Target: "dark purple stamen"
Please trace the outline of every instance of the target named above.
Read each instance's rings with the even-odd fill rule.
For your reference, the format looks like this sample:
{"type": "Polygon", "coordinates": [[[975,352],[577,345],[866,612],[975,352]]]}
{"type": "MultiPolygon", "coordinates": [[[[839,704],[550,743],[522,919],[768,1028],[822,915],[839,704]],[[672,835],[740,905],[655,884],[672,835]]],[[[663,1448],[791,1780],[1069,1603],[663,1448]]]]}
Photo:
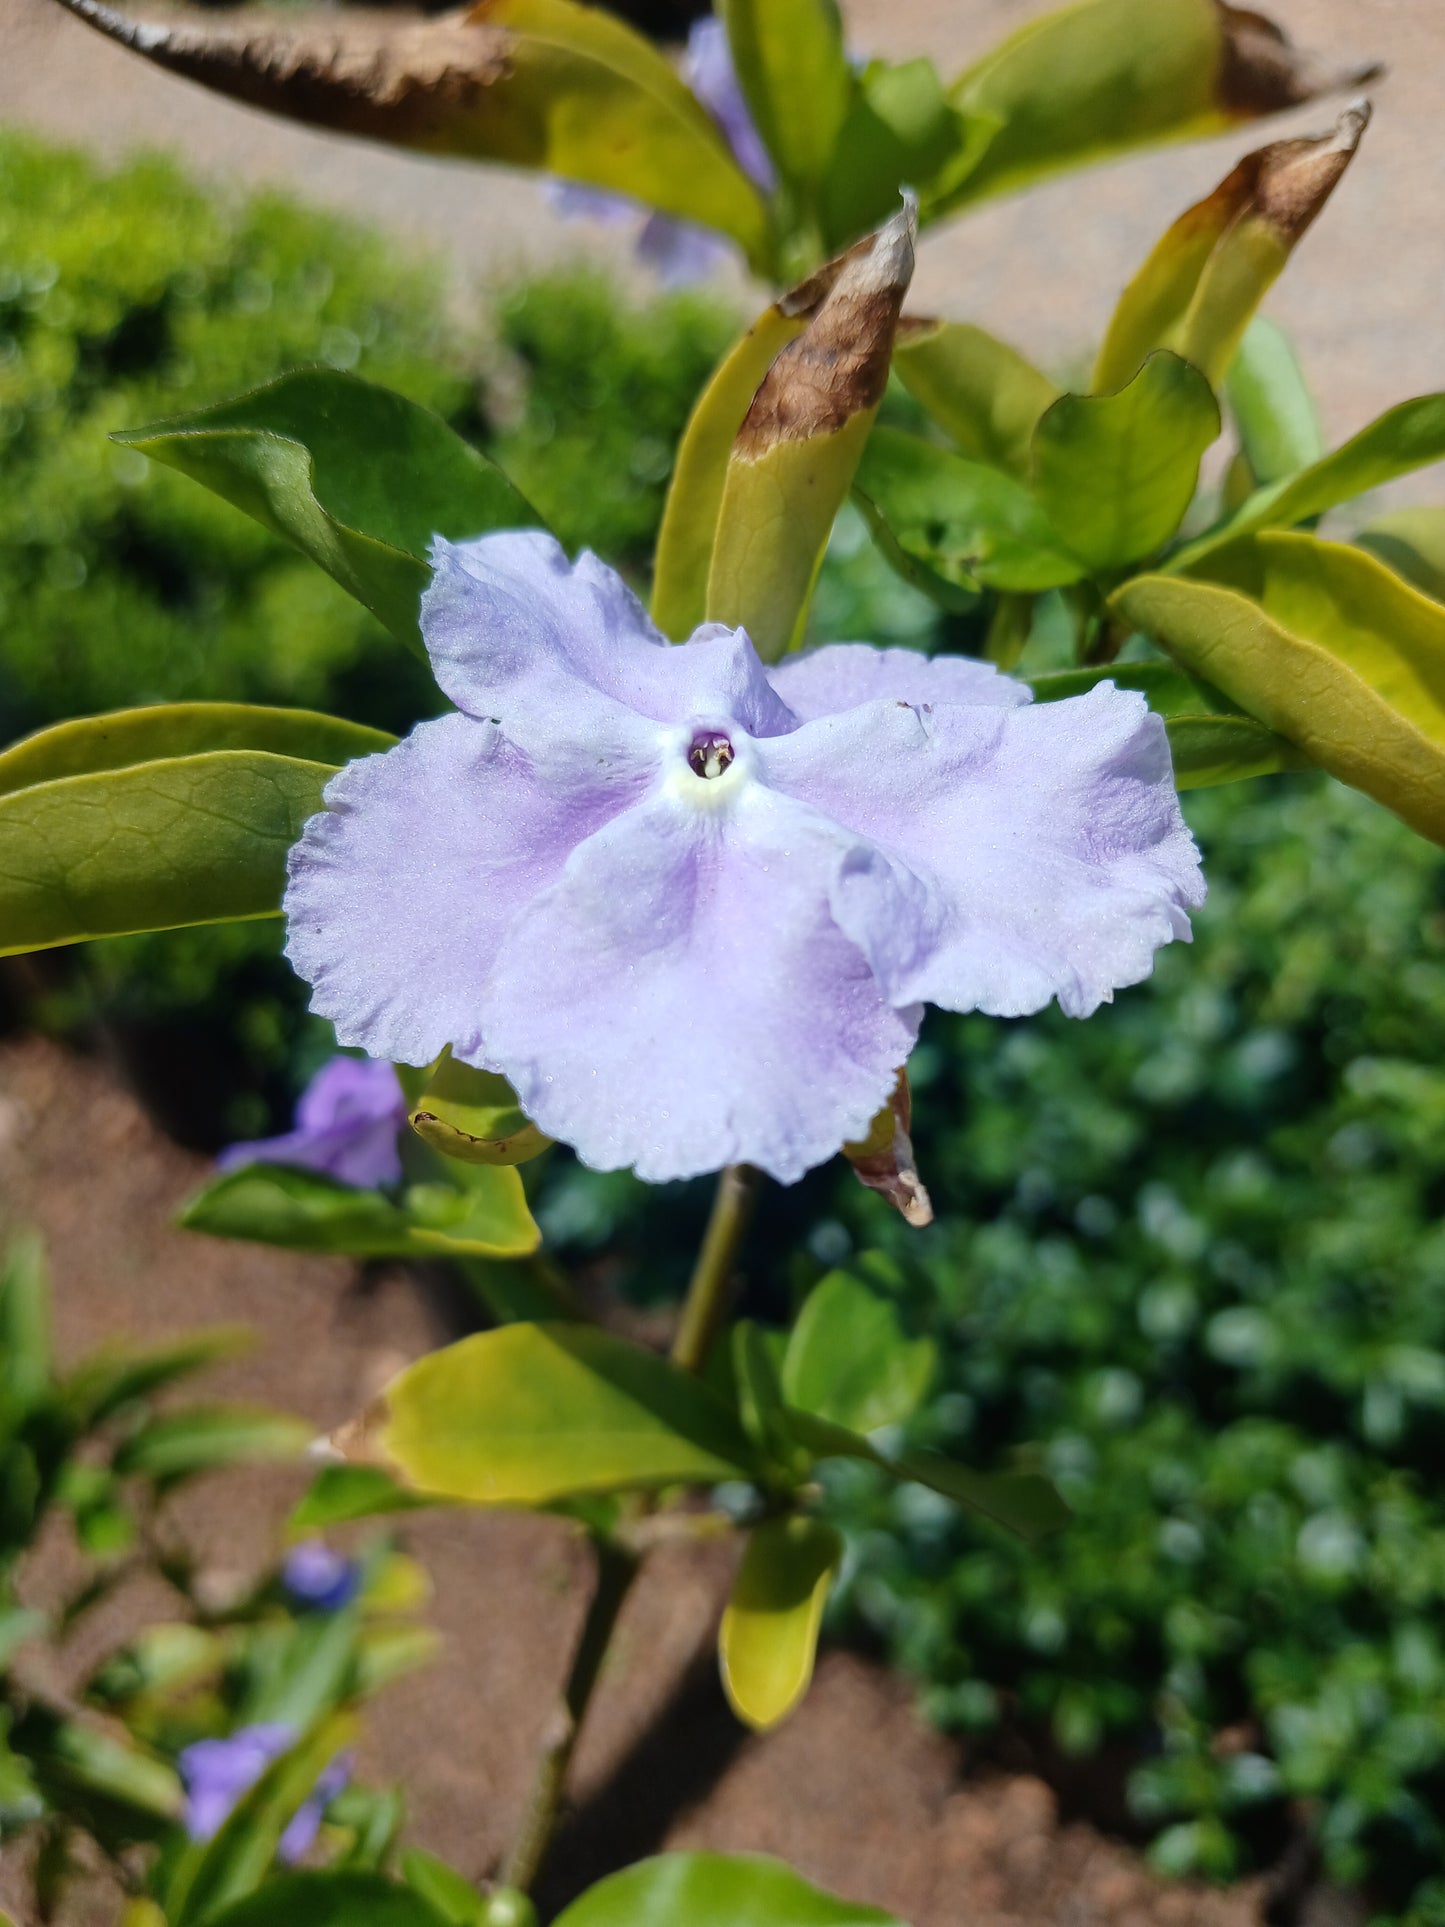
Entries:
{"type": "Polygon", "coordinates": [[[724,735],[709,733],[698,736],[694,741],[688,755],[689,766],[699,778],[713,778],[721,775],[734,759],[734,750],[729,740],[724,735]]]}

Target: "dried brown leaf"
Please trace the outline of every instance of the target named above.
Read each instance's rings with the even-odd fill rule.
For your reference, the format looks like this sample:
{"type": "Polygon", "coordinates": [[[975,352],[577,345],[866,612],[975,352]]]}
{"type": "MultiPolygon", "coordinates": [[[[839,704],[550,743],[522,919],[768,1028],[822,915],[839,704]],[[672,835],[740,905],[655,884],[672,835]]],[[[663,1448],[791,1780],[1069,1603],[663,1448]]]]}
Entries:
{"type": "Polygon", "coordinates": [[[1244,118],[1263,116],[1306,103],[1319,95],[1350,90],[1370,84],[1385,71],[1378,61],[1349,69],[1332,69],[1312,53],[1295,46],[1280,26],[1263,14],[1216,0],[1221,19],[1223,50],[1216,91],[1221,107],[1228,113],[1244,118]]]}
{"type": "Polygon", "coordinates": [[[919,1175],[911,1139],[911,1093],[906,1071],[900,1071],[888,1104],[876,1116],[867,1138],[842,1148],[860,1181],[886,1199],[913,1228],[926,1228],[934,1219],[930,1196],[919,1175]]]}

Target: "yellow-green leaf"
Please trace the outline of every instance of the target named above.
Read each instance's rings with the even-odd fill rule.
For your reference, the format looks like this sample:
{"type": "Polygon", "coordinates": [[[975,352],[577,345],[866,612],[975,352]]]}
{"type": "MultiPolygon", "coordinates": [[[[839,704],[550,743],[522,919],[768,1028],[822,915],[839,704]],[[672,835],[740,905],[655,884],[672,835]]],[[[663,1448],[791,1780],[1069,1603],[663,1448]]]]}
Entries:
{"type": "Polygon", "coordinates": [[[823,1609],[844,1548],[836,1530],[804,1514],[766,1520],[752,1532],[719,1631],[719,1654],[722,1680],[729,1701],[738,1717],[756,1730],[766,1730],[780,1723],[802,1700],[811,1681],[823,1609]]]}
{"type": "Polygon", "coordinates": [[[364,1418],[335,1436],[336,1449],[353,1462],[380,1464],[416,1490],[479,1504],[540,1505],[575,1495],[688,1483],[708,1484],[745,1475],[753,1460],[750,1448],[725,1404],[701,1382],[637,1346],[587,1326],[545,1323],[509,1325],[438,1350],[398,1375],[364,1418]]]}
{"type": "Polygon", "coordinates": [[[804,331],[777,355],[752,399],[728,458],[707,585],[706,617],[746,629],[764,660],[775,660],[801,641],[813,588],[836,513],[848,492],[887,381],[894,331],[913,268],[916,209],[911,201],[874,236],[848,252],[804,331]]]}
{"type": "Polygon", "coordinates": [[[936,1365],[936,1347],[929,1338],[909,1338],[904,1332],[895,1304],[848,1271],[829,1272],[810,1292],[789,1338],[782,1371],[782,1385],[787,1404],[863,1434],[910,1418],[928,1391],[936,1365]]]}
{"type": "Polygon", "coordinates": [[[64,0],[83,20],[158,65],[257,107],[322,127],[423,151],[534,168],[634,197],[669,214],[708,225],[734,236],[757,266],[766,266],[768,215],[760,195],[736,163],[718,127],[652,43],[606,9],[569,0],[488,0],[431,18],[278,16],[136,24],[96,0],[64,0]]]}
{"type": "Polygon", "coordinates": [[[1326,71],[1261,14],[1211,0],[1079,0],[1027,22],[952,84],[951,97],[963,110],[995,118],[1000,126],[978,165],[954,193],[955,206],[1017,187],[1064,168],[1079,166],[1148,143],[1204,137],[1245,120],[1301,104],[1319,93],[1362,83],[1379,70],[1372,66],[1344,73],[1326,71]]]}
{"type": "Polygon", "coordinates": [[[719,0],[718,12],[724,22],[738,79],[762,139],[785,181],[813,187],[822,179],[832,156],[856,86],[844,51],[842,25],[835,0],[719,0]]]}
{"type": "Polygon", "coordinates": [[[447,1049],[408,1114],[412,1129],[435,1150],[464,1163],[487,1165],[518,1165],[540,1154],[552,1141],[525,1116],[509,1083],[500,1074],[478,1070],[457,1061],[447,1049]]]}
{"type": "Polygon", "coordinates": [[[936,205],[946,205],[956,186],[972,171],[997,129],[997,122],[985,115],[963,113],[954,103],[930,60],[918,58],[899,63],[872,60],[862,71],[819,198],[824,240],[828,246],[839,247],[886,219],[901,184],[906,183],[920,195],[920,221],[929,220],[936,205]]]}
{"type": "Polygon", "coordinates": [[[94,937],[274,915],[279,912],[288,850],[320,803],[322,787],[336,771],[332,765],[261,751],[228,750],[168,758],[42,782],[0,797],[0,955],[40,949],[94,937]]]}
{"type": "Polygon", "coordinates": [[[1274,323],[1257,314],[1247,328],[1226,379],[1226,394],[1252,487],[1269,484],[1318,460],[1324,454],[1324,441],[1317,411],[1289,337],[1274,323]]]}
{"type": "Polygon", "coordinates": [[[1197,369],[1170,352],[1153,352],[1128,385],[1111,395],[1064,395],[1047,410],[1035,430],[1033,444],[1036,496],[1058,536],[1094,572],[1106,575],[1158,550],[1175,532],[1194,495],[1202,455],[1221,430],[1219,411],[1208,383],[1197,369]]]}
{"type": "Polygon", "coordinates": [[[1150,351],[1168,347],[1198,367],[1215,386],[1223,380],[1255,309],[1344,174],[1370,118],[1369,104],[1361,101],[1345,112],[1330,136],[1276,142],[1247,155],[1206,199],[1190,208],[1165,234],[1125,291],[1113,315],[1095,368],[1095,389],[1112,389],[1128,382],[1150,351]]]}
{"type": "Polygon", "coordinates": [[[1445,843],[1445,608],[1414,590],[1364,551],[1299,534],[1269,534],[1236,543],[1213,560],[1224,581],[1204,582],[1157,575],[1138,578],[1117,592],[1113,606],[1122,617],[1157,640],[1181,662],[1331,773],[1372,795],[1429,838],[1445,843]]]}
{"type": "Polygon", "coordinates": [[[1029,474],[1031,437],[1040,417],[1060,393],[1056,386],[1012,347],[970,324],[905,317],[900,324],[894,351],[894,369],[905,386],[965,456],[1003,468],[1025,480],[1029,474]]]}

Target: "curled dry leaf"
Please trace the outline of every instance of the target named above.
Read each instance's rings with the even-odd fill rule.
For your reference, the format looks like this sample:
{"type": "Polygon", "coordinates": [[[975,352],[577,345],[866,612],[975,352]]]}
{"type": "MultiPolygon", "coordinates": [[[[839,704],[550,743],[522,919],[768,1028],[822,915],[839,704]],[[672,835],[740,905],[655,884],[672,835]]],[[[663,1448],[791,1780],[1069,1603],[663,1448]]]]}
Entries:
{"type": "Polygon", "coordinates": [[[1383,72],[1378,61],[1347,69],[1332,69],[1313,54],[1294,45],[1284,30],[1264,14],[1215,0],[1221,18],[1222,56],[1216,87],[1222,109],[1236,118],[1250,118],[1282,111],[1322,95],[1372,84],[1383,72]]]}
{"type": "Polygon", "coordinates": [[[862,1183],[885,1198],[913,1228],[924,1228],[934,1221],[930,1196],[919,1175],[911,1140],[911,1093],[906,1071],[900,1071],[890,1100],[876,1116],[865,1139],[843,1146],[844,1153],[862,1183]]]}

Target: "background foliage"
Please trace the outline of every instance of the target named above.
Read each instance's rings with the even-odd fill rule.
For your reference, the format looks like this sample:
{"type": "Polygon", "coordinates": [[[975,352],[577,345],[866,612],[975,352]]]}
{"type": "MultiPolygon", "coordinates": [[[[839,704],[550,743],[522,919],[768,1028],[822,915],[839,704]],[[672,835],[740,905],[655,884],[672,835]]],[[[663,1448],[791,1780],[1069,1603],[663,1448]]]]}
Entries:
{"type": "MultiPolygon", "coordinates": [[[[777,1317],[824,1270],[863,1250],[942,1349],[941,1377],[916,1433],[987,1464],[1036,1447],[1076,1508],[1072,1531],[1038,1552],[992,1537],[916,1488],[886,1491],[855,1465],[834,1475],[833,1511],[851,1536],[843,1609],[920,1678],[933,1717],[969,1731],[1021,1730],[1067,1757],[1126,1742],[1129,1810],[1168,1868],[1226,1874],[1277,1847],[1290,1800],[1318,1801],[1329,1871],[1442,1920],[1445,1522],[1430,1489],[1445,1417],[1445,1291],[1437,1152],[1445,1116],[1445,913],[1438,853],[1361,797],[1312,778],[1189,797],[1213,888],[1194,953],[1166,953],[1154,980],[1090,1025],[935,1018],[914,1065],[920,1159],[946,1215],[916,1241],[843,1172],[769,1198],[753,1311],[777,1317]],[[769,1267],[766,1255],[802,1238],[809,1256],[769,1267]]],[[[490,335],[454,319],[435,275],[397,262],[373,240],[279,201],[220,203],[148,160],[97,183],[90,164],[7,135],[0,143],[1,612],[7,636],[0,728],[7,737],[63,715],[166,695],[304,702],[403,728],[429,700],[422,672],[318,572],[199,489],[105,442],[109,428],[163,416],[323,355],[424,401],[494,453],[570,545],[586,542],[636,574],[646,567],[676,435],[736,317],[696,297],[627,310],[597,281],[541,282],[499,298],[490,335]]],[[[330,1038],[310,1024],[272,928],[239,926],[92,945],[80,959],[44,965],[35,1010],[60,1025],[102,1024],[183,1132],[232,1136],[275,1122],[330,1038]]],[[[685,1269],[697,1200],[586,1173],[557,1152],[538,1175],[537,1209],[550,1243],[633,1297],[664,1295],[685,1269]]],[[[827,633],[919,640],[934,614],[881,572],[859,526],[844,520],[816,606],[827,633]]]]}

